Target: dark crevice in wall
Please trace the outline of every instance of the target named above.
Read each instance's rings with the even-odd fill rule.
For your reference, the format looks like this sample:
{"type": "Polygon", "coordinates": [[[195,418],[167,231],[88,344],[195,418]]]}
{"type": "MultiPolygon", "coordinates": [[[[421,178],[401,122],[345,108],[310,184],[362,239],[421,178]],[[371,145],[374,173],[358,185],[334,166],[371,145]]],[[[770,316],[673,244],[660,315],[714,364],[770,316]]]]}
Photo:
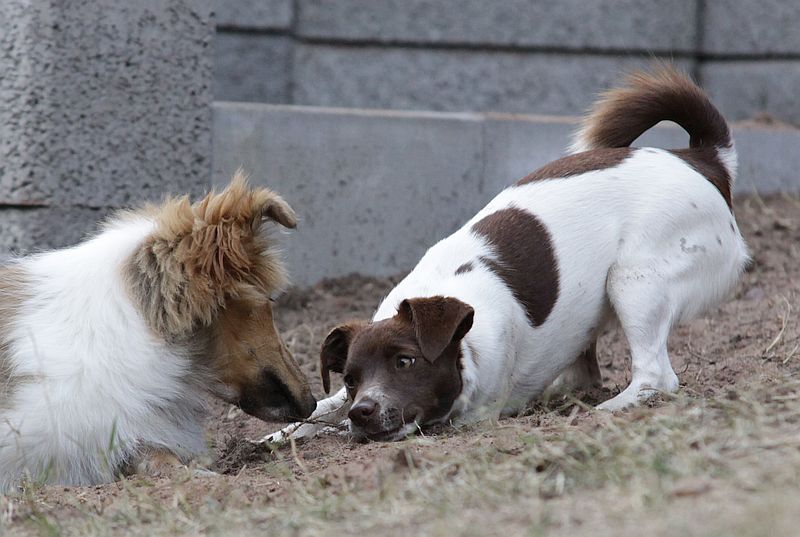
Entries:
{"type": "Polygon", "coordinates": [[[294,33],[291,28],[274,28],[252,27],[246,27],[230,25],[217,25],[216,28],[217,33],[222,33],[246,35],[261,36],[283,36],[295,38],[294,33]]]}
{"type": "Polygon", "coordinates": [[[659,57],[694,58],[696,51],[690,51],[635,49],[598,48],[586,47],[579,48],[560,46],[534,45],[508,45],[462,42],[431,42],[415,41],[366,39],[350,40],[344,39],[301,36],[294,35],[293,39],[298,43],[311,45],[330,46],[345,48],[401,48],[406,49],[485,52],[562,54],[567,55],[625,56],[644,57],[659,57]]]}
{"type": "Polygon", "coordinates": [[[695,54],[695,61],[692,70],[692,76],[697,83],[703,85],[701,63],[701,55],[703,50],[705,27],[705,0],[696,0],[695,27],[695,44],[694,48],[695,54]]]}
{"type": "MultiPolygon", "coordinates": [[[[288,79],[286,85],[286,98],[288,103],[295,103],[295,51],[293,46],[289,53],[288,64],[288,79]]],[[[300,17],[300,9],[301,3],[297,0],[292,0],[292,12],[289,31],[293,37],[296,36],[300,17]]]]}

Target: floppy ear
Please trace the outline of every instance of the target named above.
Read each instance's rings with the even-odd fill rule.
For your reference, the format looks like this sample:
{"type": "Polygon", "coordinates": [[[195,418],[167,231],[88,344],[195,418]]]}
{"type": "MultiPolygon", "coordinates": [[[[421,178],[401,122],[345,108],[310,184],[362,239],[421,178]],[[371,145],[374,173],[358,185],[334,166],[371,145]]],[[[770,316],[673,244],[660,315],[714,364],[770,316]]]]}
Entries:
{"type": "Polygon", "coordinates": [[[355,336],[363,327],[363,323],[357,322],[352,322],[335,327],[327,336],[322,346],[320,354],[320,370],[323,383],[323,387],[326,394],[330,393],[330,371],[338,373],[343,373],[347,358],[348,350],[355,336]]]}
{"type": "Polygon", "coordinates": [[[460,300],[450,297],[434,296],[436,297],[406,299],[401,302],[398,312],[402,318],[413,325],[417,341],[422,351],[424,358],[430,362],[434,362],[450,344],[461,340],[472,327],[474,312],[473,308],[460,300]]]}
{"type": "Polygon", "coordinates": [[[278,195],[273,193],[271,199],[267,202],[263,208],[262,213],[265,218],[272,220],[289,229],[294,229],[297,225],[297,218],[295,213],[289,204],[278,195]]]}

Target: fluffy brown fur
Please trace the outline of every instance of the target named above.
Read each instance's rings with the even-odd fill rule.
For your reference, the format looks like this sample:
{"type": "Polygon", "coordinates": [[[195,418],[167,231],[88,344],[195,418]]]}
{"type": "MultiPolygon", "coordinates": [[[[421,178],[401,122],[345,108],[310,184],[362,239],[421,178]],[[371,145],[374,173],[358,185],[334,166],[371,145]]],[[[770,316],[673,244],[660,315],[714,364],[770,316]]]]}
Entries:
{"type": "Polygon", "coordinates": [[[265,219],[271,219],[288,228],[296,227],[296,214],[279,195],[265,188],[249,188],[241,171],[235,174],[230,185],[220,193],[212,192],[195,204],[191,204],[186,196],[166,201],[161,207],[146,209],[155,216],[156,229],[137,252],[129,265],[132,286],[149,324],[159,334],[168,338],[187,336],[199,327],[211,325],[227,299],[245,300],[255,308],[265,304],[272,292],[283,287],[287,281],[285,270],[279,257],[270,249],[262,228],[265,219]]]}
{"type": "MultiPolygon", "coordinates": [[[[628,76],[623,86],[606,92],[595,104],[578,131],[573,151],[582,151],[615,148],[626,148],[643,133],[661,121],[672,121],[686,130],[690,136],[690,148],[670,151],[694,168],[717,188],[732,209],[731,191],[733,179],[731,172],[719,158],[719,150],[732,147],[732,139],[727,123],[702,89],[697,86],[690,78],[669,64],[657,64],[652,71],[637,71],[628,76]]],[[[586,158],[576,155],[567,158],[586,158]]]]}
{"type": "Polygon", "coordinates": [[[622,147],[627,147],[644,132],[662,120],[675,122],[690,133],[690,148],[722,146],[730,145],[730,134],[725,120],[711,103],[706,94],[685,75],[669,64],[656,64],[652,71],[638,71],[629,75],[622,86],[606,92],[594,105],[590,113],[584,120],[578,134],[585,142],[588,149],[622,147]]]}
{"type": "Polygon", "coordinates": [[[137,250],[128,264],[128,277],[134,299],[152,330],[164,340],[181,346],[197,359],[195,374],[205,374],[207,387],[218,396],[263,419],[305,418],[313,409],[315,404],[306,378],[284,344],[274,324],[270,295],[287,283],[284,265],[270,244],[263,228],[266,221],[273,221],[289,228],[297,226],[293,209],[279,196],[266,188],[249,188],[242,172],[237,172],[229,186],[220,193],[212,192],[194,205],[185,197],[169,200],[160,207],[147,209],[149,218],[155,220],[155,229],[137,250]]]}

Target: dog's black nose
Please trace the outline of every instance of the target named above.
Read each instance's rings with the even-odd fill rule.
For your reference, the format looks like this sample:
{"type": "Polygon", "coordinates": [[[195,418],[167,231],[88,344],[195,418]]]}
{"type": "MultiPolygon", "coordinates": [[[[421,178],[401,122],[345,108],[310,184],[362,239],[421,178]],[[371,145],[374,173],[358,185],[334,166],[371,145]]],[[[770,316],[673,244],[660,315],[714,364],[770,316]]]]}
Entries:
{"type": "Polygon", "coordinates": [[[352,406],[348,415],[352,422],[360,426],[364,426],[369,421],[371,417],[377,413],[378,409],[378,404],[374,400],[365,398],[352,406]]]}

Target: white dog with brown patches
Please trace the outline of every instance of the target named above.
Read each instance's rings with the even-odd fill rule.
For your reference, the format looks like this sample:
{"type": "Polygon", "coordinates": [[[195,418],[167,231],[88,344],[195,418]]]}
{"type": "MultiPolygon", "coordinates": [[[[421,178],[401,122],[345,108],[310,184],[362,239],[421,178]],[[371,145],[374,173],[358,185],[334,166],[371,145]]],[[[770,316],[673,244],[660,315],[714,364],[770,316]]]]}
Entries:
{"type": "MultiPolygon", "coordinates": [[[[668,357],[667,338],[674,325],[722,301],[736,283],[749,257],[732,212],[731,190],[736,173],[736,154],[727,123],[695,83],[668,66],[649,73],[637,73],[598,102],[578,132],[570,155],[547,165],[503,191],[458,231],[429,249],[414,270],[385,298],[370,323],[348,323],[333,330],[322,347],[321,366],[326,390],[328,371],[344,373],[344,389],[320,403],[310,422],[334,422],[348,415],[354,435],[383,440],[400,439],[420,426],[439,421],[518,412],[556,381],[574,386],[601,382],[594,343],[607,322],[616,317],[629,343],[632,362],[630,386],[598,407],[613,411],[634,405],[660,392],[675,392],[680,384],[668,357]],[[690,148],[678,150],[629,147],[642,133],[663,119],[677,123],[691,135],[690,148]]],[[[321,423],[296,424],[265,438],[267,442],[315,434],[321,423]]]]}
{"type": "Polygon", "coordinates": [[[306,379],[285,347],[273,323],[270,294],[286,282],[281,261],[270,248],[264,230],[270,220],[294,228],[296,219],[290,206],[270,190],[248,188],[243,178],[237,176],[229,187],[192,205],[185,197],[167,201],[161,206],[121,214],[109,221],[98,235],[73,247],[21,258],[0,269],[0,380],[0,493],[7,491],[24,478],[62,484],[92,484],[114,479],[124,469],[150,464],[176,464],[206,450],[202,425],[205,394],[211,392],[263,419],[291,421],[307,417],[316,407],[306,379]]]}

